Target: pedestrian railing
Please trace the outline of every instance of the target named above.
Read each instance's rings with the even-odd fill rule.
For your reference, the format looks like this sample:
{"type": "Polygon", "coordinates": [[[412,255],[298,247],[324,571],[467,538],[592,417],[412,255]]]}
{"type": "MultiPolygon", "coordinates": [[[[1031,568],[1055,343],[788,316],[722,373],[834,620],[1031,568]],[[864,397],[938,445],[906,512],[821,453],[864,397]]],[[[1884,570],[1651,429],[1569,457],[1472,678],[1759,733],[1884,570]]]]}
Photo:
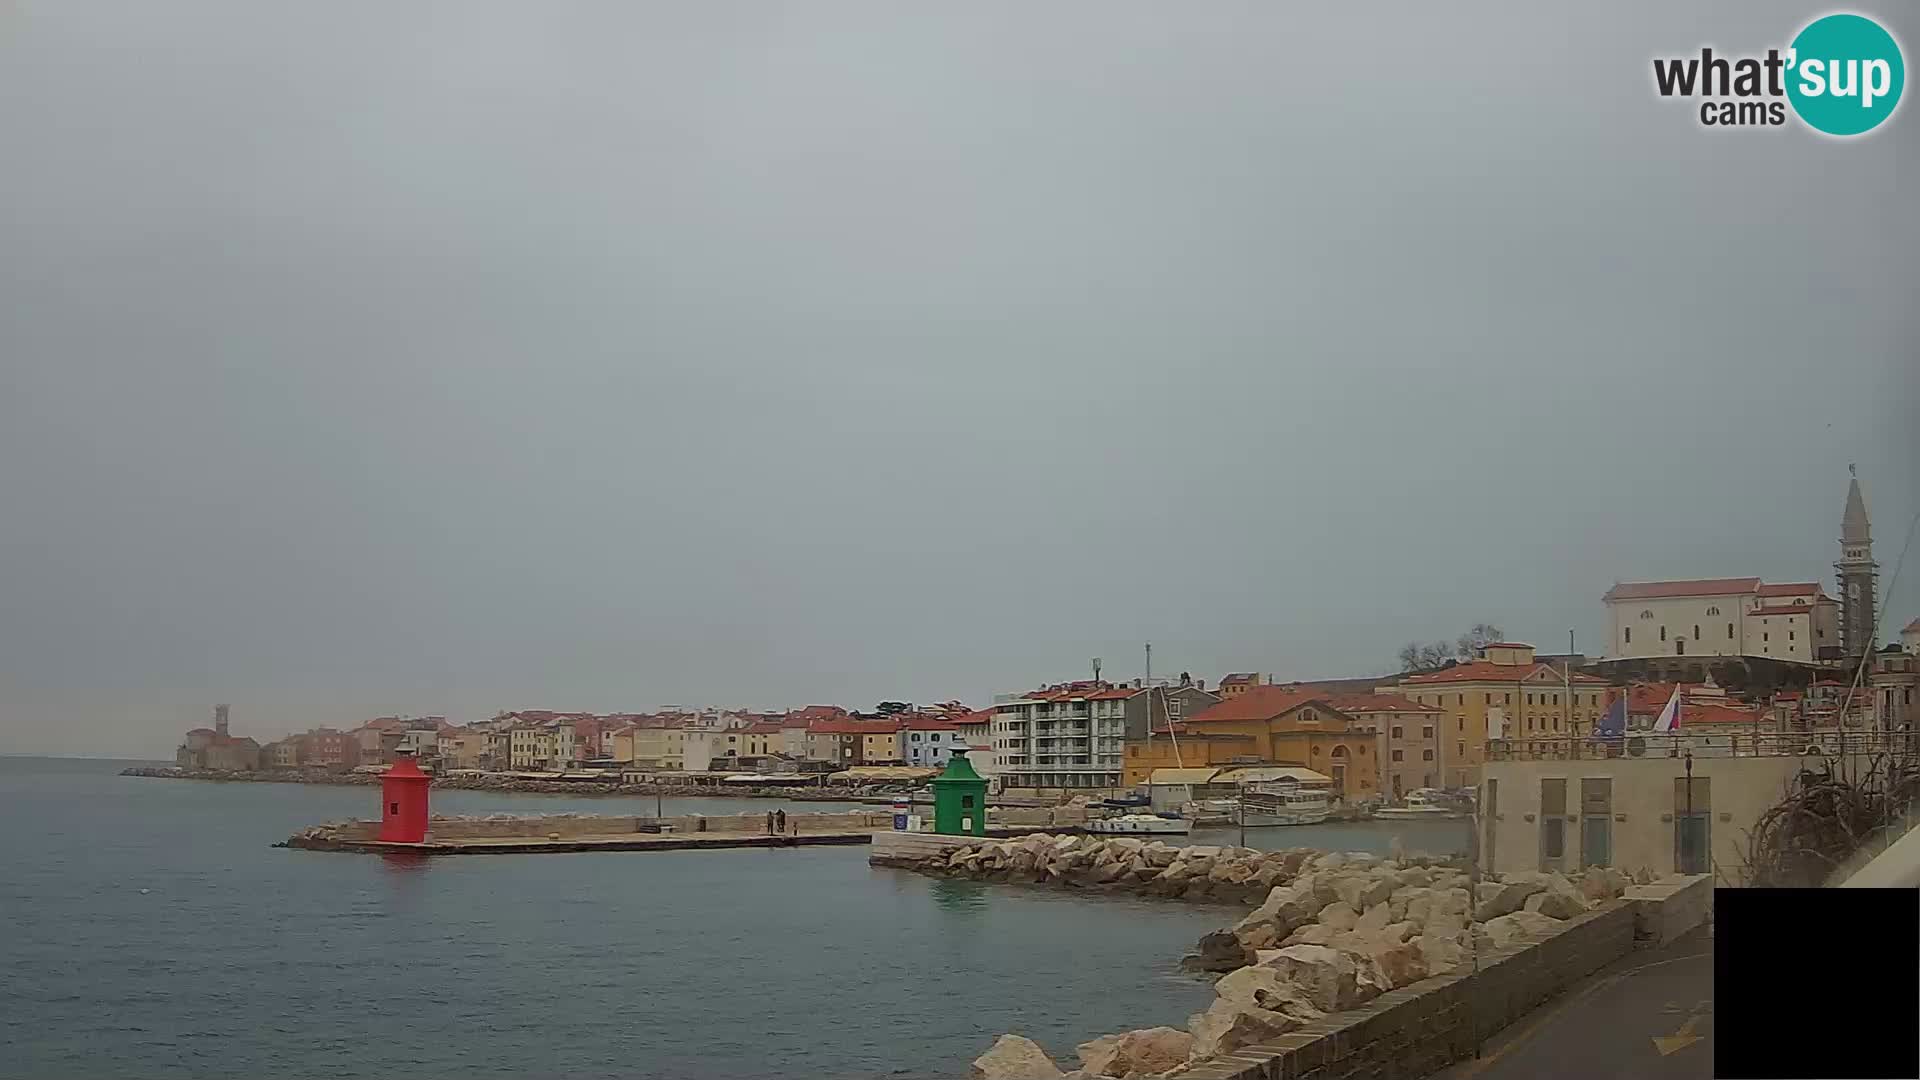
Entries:
{"type": "Polygon", "coordinates": [[[1905,731],[1890,732],[1869,729],[1751,730],[1736,731],[1629,732],[1622,736],[1535,736],[1488,740],[1486,761],[1545,760],[1583,760],[1702,757],[1802,757],[1819,758],[1871,755],[1915,756],[1920,750],[1920,733],[1905,731]]]}

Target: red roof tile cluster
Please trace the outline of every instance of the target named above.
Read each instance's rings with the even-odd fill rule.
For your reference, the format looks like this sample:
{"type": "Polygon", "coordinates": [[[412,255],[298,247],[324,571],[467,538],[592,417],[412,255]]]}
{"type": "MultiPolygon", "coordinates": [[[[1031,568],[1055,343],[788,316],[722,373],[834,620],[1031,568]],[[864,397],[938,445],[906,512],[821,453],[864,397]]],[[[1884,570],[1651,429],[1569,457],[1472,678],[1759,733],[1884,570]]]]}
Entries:
{"type": "Polygon", "coordinates": [[[1443,711],[1437,707],[1420,703],[1399,694],[1381,693],[1347,693],[1328,695],[1325,699],[1334,708],[1347,713],[1402,712],[1439,713],[1443,711]]]}
{"type": "Polygon", "coordinates": [[[1824,595],[1820,584],[1813,582],[1801,583],[1762,584],[1757,588],[1758,595],[1765,597],[1776,596],[1824,595]]]}
{"type": "Polygon", "coordinates": [[[899,731],[899,722],[890,719],[876,720],[819,720],[810,725],[808,731],[814,734],[862,735],[889,734],[899,731]]]}
{"type": "Polygon", "coordinates": [[[1187,718],[1187,723],[1201,723],[1271,719],[1308,703],[1319,702],[1329,708],[1326,695],[1313,691],[1297,689],[1282,685],[1251,687],[1245,692],[1213,704],[1187,718]]]}
{"type": "Polygon", "coordinates": [[[1754,724],[1762,718],[1759,710],[1714,704],[1688,704],[1683,705],[1680,723],[1683,730],[1697,724],[1754,724]]]}
{"type": "Polygon", "coordinates": [[[750,725],[744,729],[745,733],[750,734],[772,735],[779,734],[784,730],[782,724],[774,722],[758,722],[750,725]]]}
{"type": "Polygon", "coordinates": [[[1617,583],[1604,596],[1604,600],[1656,599],[1695,596],[1705,596],[1754,593],[1761,584],[1759,577],[1744,577],[1739,578],[1617,583]]]}

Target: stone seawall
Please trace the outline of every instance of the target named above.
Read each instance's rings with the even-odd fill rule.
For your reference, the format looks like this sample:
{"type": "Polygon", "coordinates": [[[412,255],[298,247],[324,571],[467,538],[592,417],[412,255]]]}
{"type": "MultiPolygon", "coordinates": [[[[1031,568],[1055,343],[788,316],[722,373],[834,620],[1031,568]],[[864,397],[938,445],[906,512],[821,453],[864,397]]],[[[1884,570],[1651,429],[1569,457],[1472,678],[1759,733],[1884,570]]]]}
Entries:
{"type": "MultiPolygon", "coordinates": [[[[1179,1077],[1183,1080],[1317,1080],[1393,1076],[1416,1080],[1469,1055],[1483,1039],[1635,948],[1662,945],[1711,917],[1711,879],[1703,876],[1634,884],[1619,870],[1594,869],[1572,879],[1556,874],[1526,873],[1468,885],[1451,870],[1335,854],[1318,856],[1237,925],[1201,939],[1200,967],[1227,972],[1216,985],[1216,1001],[1182,1028],[1163,1026],[1101,1037],[1078,1046],[1082,1067],[1066,1077],[1179,1077]]],[[[1010,1033],[974,1062],[973,1076],[982,1080],[1061,1075],[1042,1047],[1010,1033]]]]}

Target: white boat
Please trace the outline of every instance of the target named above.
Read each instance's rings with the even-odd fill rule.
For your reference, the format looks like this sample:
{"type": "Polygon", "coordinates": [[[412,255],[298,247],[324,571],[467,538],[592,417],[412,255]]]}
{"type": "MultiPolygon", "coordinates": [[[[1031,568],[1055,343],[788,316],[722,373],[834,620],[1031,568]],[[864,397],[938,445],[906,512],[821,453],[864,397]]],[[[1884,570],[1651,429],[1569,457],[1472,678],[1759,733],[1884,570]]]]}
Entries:
{"type": "Polygon", "coordinates": [[[1295,783],[1280,784],[1248,784],[1241,795],[1239,812],[1247,826],[1309,825],[1325,821],[1331,814],[1330,794],[1323,788],[1304,787],[1295,783]]]}
{"type": "Polygon", "coordinates": [[[1372,811],[1375,818],[1450,818],[1462,816],[1459,812],[1440,803],[1429,790],[1423,789],[1409,793],[1404,805],[1383,807],[1372,811]]]}
{"type": "Polygon", "coordinates": [[[1206,799],[1189,801],[1180,807],[1180,815],[1192,826],[1217,826],[1233,824],[1238,805],[1234,799],[1206,799]]]}
{"type": "Polygon", "coordinates": [[[1088,820],[1083,827],[1087,833],[1111,835],[1187,835],[1190,830],[1188,822],[1175,818],[1164,818],[1154,814],[1127,814],[1114,817],[1088,820]]]}

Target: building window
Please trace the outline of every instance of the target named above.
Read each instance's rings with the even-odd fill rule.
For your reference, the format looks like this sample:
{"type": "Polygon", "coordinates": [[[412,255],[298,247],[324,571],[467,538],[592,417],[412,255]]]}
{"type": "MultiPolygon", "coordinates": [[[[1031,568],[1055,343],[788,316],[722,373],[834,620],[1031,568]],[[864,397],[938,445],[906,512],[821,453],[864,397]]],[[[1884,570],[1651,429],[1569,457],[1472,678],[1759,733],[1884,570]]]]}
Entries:
{"type": "Polygon", "coordinates": [[[1730,622],[1726,624],[1726,633],[1728,640],[1732,640],[1734,637],[1734,624],[1730,622]]]}
{"type": "Polygon", "coordinates": [[[1464,718],[1456,718],[1456,723],[1457,731],[1464,731],[1464,718]]]}
{"type": "Polygon", "coordinates": [[[1716,606],[1710,606],[1706,611],[1705,615],[1712,616],[1717,616],[1721,614],[1720,609],[1716,606]]]}
{"type": "Polygon", "coordinates": [[[1530,705],[1534,704],[1534,695],[1530,693],[1526,695],[1526,704],[1530,705]]]}
{"type": "Polygon", "coordinates": [[[1424,739],[1430,739],[1434,738],[1435,730],[1433,726],[1424,726],[1422,730],[1424,739]]]}
{"type": "Polygon", "coordinates": [[[1789,636],[1789,641],[1793,641],[1796,637],[1796,632],[1790,628],[1788,636],[1789,636]]]}
{"type": "Polygon", "coordinates": [[[1466,746],[1463,740],[1462,741],[1457,742],[1457,756],[1464,758],[1466,751],[1466,746]]]}
{"type": "Polygon", "coordinates": [[[1394,749],[1391,753],[1391,760],[1395,762],[1399,762],[1403,760],[1403,751],[1399,749],[1394,749]]]}
{"type": "Polygon", "coordinates": [[[1485,695],[1485,704],[1492,705],[1492,695],[1490,692],[1485,695]]]}
{"type": "Polygon", "coordinates": [[[1765,632],[1763,632],[1763,642],[1769,641],[1769,635],[1765,632]]]}
{"type": "Polygon", "coordinates": [[[1624,639],[1626,643],[1631,644],[1631,626],[1624,629],[1624,639]]]}
{"type": "Polygon", "coordinates": [[[1512,693],[1507,693],[1503,695],[1503,704],[1511,704],[1512,698],[1512,693]]]}
{"type": "Polygon", "coordinates": [[[1701,630],[1699,624],[1694,624],[1693,629],[1693,638],[1697,641],[1701,639],[1701,630]]]}
{"type": "Polygon", "coordinates": [[[1391,737],[1395,739],[1399,739],[1403,737],[1403,727],[1395,725],[1391,729],[1391,737]]]}
{"type": "Polygon", "coordinates": [[[1664,625],[1659,628],[1659,639],[1663,642],[1667,640],[1667,633],[1664,625]]]}
{"type": "Polygon", "coordinates": [[[1638,617],[1642,620],[1652,620],[1654,616],[1650,609],[1642,611],[1638,617]]]}
{"type": "Polygon", "coordinates": [[[1423,761],[1430,761],[1434,760],[1434,752],[1430,749],[1423,750],[1423,761]]]}

